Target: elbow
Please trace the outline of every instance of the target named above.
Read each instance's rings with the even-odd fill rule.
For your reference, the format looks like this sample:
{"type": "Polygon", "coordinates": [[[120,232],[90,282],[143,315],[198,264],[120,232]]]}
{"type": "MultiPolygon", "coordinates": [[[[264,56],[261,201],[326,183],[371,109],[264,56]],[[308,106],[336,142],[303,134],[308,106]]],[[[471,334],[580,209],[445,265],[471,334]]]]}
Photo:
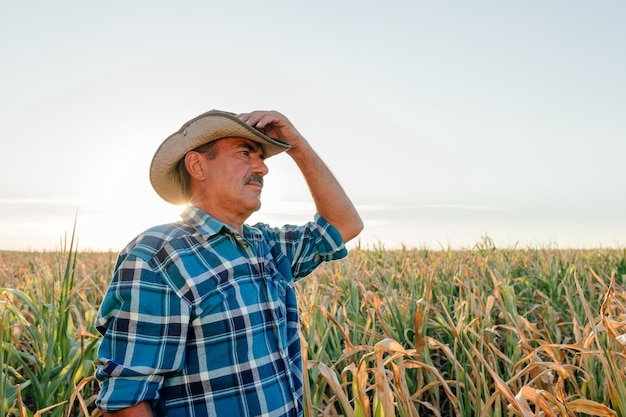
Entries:
{"type": "Polygon", "coordinates": [[[358,217],[341,229],[340,232],[343,242],[346,243],[353,239],[357,237],[364,228],[364,224],[359,215],[358,217]]]}

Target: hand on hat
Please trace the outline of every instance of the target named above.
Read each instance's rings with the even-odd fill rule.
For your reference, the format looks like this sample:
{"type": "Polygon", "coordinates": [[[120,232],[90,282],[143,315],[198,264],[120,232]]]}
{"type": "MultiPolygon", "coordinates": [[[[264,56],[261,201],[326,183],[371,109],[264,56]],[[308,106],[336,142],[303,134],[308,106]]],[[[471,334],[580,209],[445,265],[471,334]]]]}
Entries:
{"type": "Polygon", "coordinates": [[[275,111],[254,111],[249,113],[243,113],[236,115],[239,119],[270,137],[279,139],[290,144],[292,147],[290,151],[296,151],[299,146],[306,143],[306,139],[300,134],[292,123],[282,113],[275,111]]]}

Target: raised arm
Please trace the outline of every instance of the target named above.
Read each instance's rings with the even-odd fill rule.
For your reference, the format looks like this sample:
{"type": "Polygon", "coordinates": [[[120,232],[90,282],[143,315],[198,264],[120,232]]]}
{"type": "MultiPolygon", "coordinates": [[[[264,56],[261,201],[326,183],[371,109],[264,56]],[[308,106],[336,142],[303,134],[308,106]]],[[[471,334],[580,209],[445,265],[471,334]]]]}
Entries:
{"type": "Polygon", "coordinates": [[[285,116],[275,111],[255,111],[238,115],[240,119],[271,137],[280,139],[290,144],[291,148],[287,152],[297,165],[302,173],[309,188],[315,204],[317,212],[332,224],[340,233],[344,242],[348,242],[359,234],[363,228],[363,222],[355,207],[339,183],[330,170],[308,142],[285,116]]]}

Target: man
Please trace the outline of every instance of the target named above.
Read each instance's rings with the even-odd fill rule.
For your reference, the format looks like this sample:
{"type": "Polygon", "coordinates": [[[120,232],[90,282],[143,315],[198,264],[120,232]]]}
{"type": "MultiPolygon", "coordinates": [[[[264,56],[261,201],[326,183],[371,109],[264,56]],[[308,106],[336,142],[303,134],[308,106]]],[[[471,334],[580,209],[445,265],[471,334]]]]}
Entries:
{"type": "Polygon", "coordinates": [[[168,202],[187,205],[180,222],[151,228],[137,237],[120,254],[111,284],[103,300],[97,320],[97,328],[103,336],[99,352],[102,364],[95,373],[102,387],[96,404],[109,416],[302,416],[302,368],[297,309],[294,282],[310,273],[322,262],[341,258],[348,254],[343,244],[358,235],[363,226],[360,216],[340,185],[310,145],[285,116],[275,111],[256,111],[240,115],[214,110],[192,119],[164,141],[154,156],[150,170],[151,183],[158,194],[168,202]],[[285,150],[300,169],[310,189],[317,211],[314,221],[302,226],[271,227],[265,224],[245,225],[246,219],[261,206],[260,198],[264,177],[269,172],[264,160],[285,150]]]}

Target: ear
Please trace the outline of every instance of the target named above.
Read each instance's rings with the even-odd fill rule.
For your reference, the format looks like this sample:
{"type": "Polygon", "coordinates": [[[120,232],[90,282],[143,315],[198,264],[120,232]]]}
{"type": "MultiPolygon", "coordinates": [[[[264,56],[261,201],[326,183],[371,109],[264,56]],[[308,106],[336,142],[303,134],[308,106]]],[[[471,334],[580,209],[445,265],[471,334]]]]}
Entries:
{"type": "Polygon", "coordinates": [[[204,179],[204,159],[203,155],[194,151],[190,151],[185,156],[185,165],[190,177],[200,181],[204,179]]]}

